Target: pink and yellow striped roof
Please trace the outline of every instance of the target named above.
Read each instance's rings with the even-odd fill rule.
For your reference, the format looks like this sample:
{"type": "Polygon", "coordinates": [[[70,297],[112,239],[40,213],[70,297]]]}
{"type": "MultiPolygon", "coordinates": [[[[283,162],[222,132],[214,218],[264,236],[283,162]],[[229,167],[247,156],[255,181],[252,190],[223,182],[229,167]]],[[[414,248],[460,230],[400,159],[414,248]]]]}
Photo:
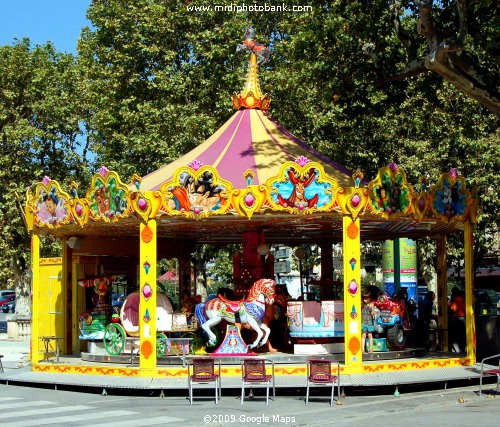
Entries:
{"type": "Polygon", "coordinates": [[[235,188],[246,188],[247,184],[243,175],[249,168],[255,175],[252,185],[265,184],[266,180],[277,175],[282,164],[288,161],[293,161],[300,156],[304,156],[323,165],[326,173],[336,179],[340,186],[352,186],[352,173],[341,165],[318,152],[297,138],[276,122],[269,118],[267,114],[258,109],[245,109],[237,111],[217,132],[193,150],[171,163],[142,178],[141,190],[156,190],[165,182],[170,180],[179,167],[188,165],[191,161],[198,160],[204,165],[210,165],[216,168],[222,178],[230,181],[235,188]]]}

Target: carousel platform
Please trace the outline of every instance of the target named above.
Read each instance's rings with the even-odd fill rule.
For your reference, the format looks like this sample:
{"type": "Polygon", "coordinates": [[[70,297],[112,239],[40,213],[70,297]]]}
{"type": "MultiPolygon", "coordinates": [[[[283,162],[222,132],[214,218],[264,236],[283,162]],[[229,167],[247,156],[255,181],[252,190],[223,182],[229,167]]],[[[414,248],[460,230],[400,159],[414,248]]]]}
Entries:
{"type": "MultiPolygon", "coordinates": [[[[96,368],[87,368],[93,363],[76,356],[62,356],[58,363],[51,361],[37,364],[37,370],[32,370],[31,366],[6,370],[0,374],[0,382],[5,384],[65,389],[72,388],[87,388],[98,393],[103,393],[107,390],[132,390],[158,390],[162,396],[164,390],[187,390],[186,368],[183,368],[183,361],[181,357],[174,356],[158,359],[158,370],[163,366],[170,366],[174,369],[178,368],[176,375],[169,375],[151,378],[129,375],[111,375],[108,371],[120,370],[125,371],[138,367],[136,363],[130,365],[130,356],[120,363],[117,358],[107,363],[93,362],[101,366],[97,369],[101,374],[94,374],[96,368]],[[75,374],[75,366],[80,367],[75,374]]],[[[455,382],[470,380],[479,386],[481,367],[480,362],[470,366],[457,366],[450,363],[452,354],[444,353],[427,354],[421,357],[406,357],[405,362],[409,369],[388,371],[376,367],[393,363],[399,363],[398,359],[363,361],[369,368],[365,374],[341,374],[340,384],[343,388],[397,386],[425,384],[446,388],[455,382]],[[430,369],[411,369],[411,366],[420,366],[437,361],[443,361],[442,366],[430,369]]],[[[273,360],[276,370],[276,388],[287,389],[294,389],[306,387],[306,376],[294,374],[303,368],[308,357],[279,353],[277,354],[260,354],[258,356],[273,360]]],[[[218,357],[221,362],[221,384],[223,389],[241,389],[241,376],[237,373],[242,357],[218,357]]],[[[339,355],[321,356],[340,363],[339,355]]]]}
{"type": "MultiPolygon", "coordinates": [[[[317,357],[331,360],[335,362],[344,363],[344,353],[320,354],[316,356],[310,355],[301,355],[280,352],[276,353],[264,353],[256,355],[272,360],[276,364],[304,363],[312,357],[317,357]]],[[[125,353],[118,356],[111,356],[105,352],[97,353],[82,352],[81,356],[81,360],[90,362],[101,363],[126,364],[130,367],[138,364],[138,358],[136,354],[125,353]]],[[[388,360],[403,359],[413,357],[420,357],[425,355],[425,350],[422,348],[410,348],[396,351],[375,352],[363,355],[364,361],[388,360]]],[[[181,364],[185,365],[187,359],[193,356],[186,356],[179,355],[157,358],[157,364],[161,366],[168,365],[177,365],[181,364]]],[[[247,356],[238,356],[228,356],[220,357],[221,363],[227,365],[240,364],[241,360],[247,356]]]]}

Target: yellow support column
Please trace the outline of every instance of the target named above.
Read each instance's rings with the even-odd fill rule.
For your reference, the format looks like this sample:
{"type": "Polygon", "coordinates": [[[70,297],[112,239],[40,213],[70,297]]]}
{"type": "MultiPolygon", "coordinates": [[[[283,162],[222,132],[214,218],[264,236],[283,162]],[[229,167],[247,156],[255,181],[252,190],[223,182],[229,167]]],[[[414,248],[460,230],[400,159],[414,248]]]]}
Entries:
{"type": "MultiPolygon", "coordinates": [[[[62,252],[62,271],[61,286],[63,299],[62,304],[62,313],[68,313],[68,292],[72,288],[68,286],[68,274],[71,270],[69,264],[72,258],[71,253],[71,249],[67,245],[67,238],[61,238],[62,252]]],[[[60,351],[64,354],[68,353],[69,348],[68,343],[68,320],[70,327],[73,325],[72,318],[70,319],[66,316],[65,316],[62,333],[63,340],[60,342],[64,344],[60,347],[60,351]]],[[[71,311],[71,317],[73,314],[71,311]]]]}
{"type": "Polygon", "coordinates": [[[447,240],[445,235],[441,235],[439,239],[436,243],[437,261],[437,291],[439,319],[439,325],[444,331],[442,338],[443,340],[442,347],[444,351],[448,351],[448,301],[447,297],[448,293],[447,276],[448,278],[447,259],[447,240]]]}
{"type": "Polygon", "coordinates": [[[78,308],[77,301],[83,300],[83,294],[81,297],[79,294],[78,284],[79,262],[79,257],[72,256],[71,292],[72,297],[71,301],[72,321],[72,353],[76,354],[80,351],[79,330],[78,308]]]}
{"type": "Polygon", "coordinates": [[[362,358],[361,337],[362,333],[361,300],[361,265],[360,235],[361,231],[359,215],[363,213],[369,199],[367,189],[358,188],[363,179],[363,175],[358,169],[352,176],[355,186],[339,188],[336,197],[343,214],[343,258],[344,280],[344,324],[345,346],[345,366],[350,373],[361,372],[362,358]]]}
{"type": "Polygon", "coordinates": [[[355,219],[347,215],[343,215],[343,258],[344,280],[344,319],[345,341],[345,364],[347,368],[360,367],[362,363],[361,334],[361,271],[360,266],[361,262],[360,239],[360,222],[359,217],[355,219]]]}
{"type": "Polygon", "coordinates": [[[32,304],[31,327],[31,364],[38,363],[41,359],[39,351],[39,311],[40,313],[39,304],[40,282],[40,238],[37,230],[33,230],[31,242],[32,266],[32,304]]]}
{"type": "Polygon", "coordinates": [[[156,352],[156,333],[157,328],[156,321],[157,291],[156,280],[157,234],[157,224],[154,218],[145,222],[141,221],[140,226],[140,259],[139,263],[140,277],[140,304],[139,311],[140,333],[140,367],[141,371],[150,371],[156,368],[157,359],[156,352]]]}
{"type": "Polygon", "coordinates": [[[473,248],[474,244],[473,229],[471,222],[467,220],[464,225],[464,238],[465,258],[464,262],[465,274],[465,292],[466,314],[466,349],[468,364],[472,365],[476,363],[475,340],[476,336],[475,329],[474,306],[473,301],[473,288],[474,284],[473,267],[473,248]]]}

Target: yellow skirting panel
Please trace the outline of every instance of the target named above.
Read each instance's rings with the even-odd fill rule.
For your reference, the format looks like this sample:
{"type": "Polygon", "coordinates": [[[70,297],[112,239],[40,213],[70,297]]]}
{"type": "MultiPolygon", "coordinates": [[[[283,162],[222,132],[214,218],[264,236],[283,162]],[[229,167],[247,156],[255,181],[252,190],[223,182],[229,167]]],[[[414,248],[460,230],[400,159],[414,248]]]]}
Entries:
{"type": "MultiPolygon", "coordinates": [[[[68,365],[48,364],[43,363],[39,364],[34,364],[32,368],[33,372],[41,372],[69,374],[104,375],[113,376],[163,378],[167,377],[178,378],[187,377],[187,367],[167,367],[144,371],[138,368],[96,366],[84,365],[68,365]]],[[[367,364],[349,368],[345,366],[341,365],[341,374],[367,374],[379,372],[391,372],[408,370],[429,369],[463,366],[467,366],[471,364],[470,358],[453,358],[448,359],[409,361],[392,361],[367,364]]],[[[282,376],[298,376],[303,377],[306,373],[306,364],[298,364],[296,365],[275,365],[275,374],[277,377],[282,376]]],[[[225,366],[221,365],[221,375],[228,377],[241,377],[241,369],[239,365],[225,366]]],[[[332,364],[333,369],[337,368],[332,364]]]]}

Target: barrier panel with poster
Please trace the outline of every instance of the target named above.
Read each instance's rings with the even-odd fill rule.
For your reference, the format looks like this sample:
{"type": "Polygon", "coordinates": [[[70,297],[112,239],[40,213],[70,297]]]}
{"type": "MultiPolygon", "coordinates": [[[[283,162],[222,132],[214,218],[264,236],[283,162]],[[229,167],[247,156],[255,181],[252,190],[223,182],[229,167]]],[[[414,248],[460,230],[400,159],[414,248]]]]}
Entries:
{"type": "Polygon", "coordinates": [[[408,300],[413,299],[413,301],[417,301],[417,250],[416,241],[408,238],[399,238],[400,252],[400,286],[407,289],[408,296],[408,300]]]}
{"type": "Polygon", "coordinates": [[[395,283],[399,282],[400,288],[407,288],[408,298],[417,301],[417,264],[416,241],[405,238],[393,240],[386,240],[383,245],[383,251],[382,262],[384,289],[389,295],[393,295],[396,291],[395,283]],[[398,244],[398,248],[394,247],[398,244]],[[398,259],[394,258],[398,255],[398,259]]]}

